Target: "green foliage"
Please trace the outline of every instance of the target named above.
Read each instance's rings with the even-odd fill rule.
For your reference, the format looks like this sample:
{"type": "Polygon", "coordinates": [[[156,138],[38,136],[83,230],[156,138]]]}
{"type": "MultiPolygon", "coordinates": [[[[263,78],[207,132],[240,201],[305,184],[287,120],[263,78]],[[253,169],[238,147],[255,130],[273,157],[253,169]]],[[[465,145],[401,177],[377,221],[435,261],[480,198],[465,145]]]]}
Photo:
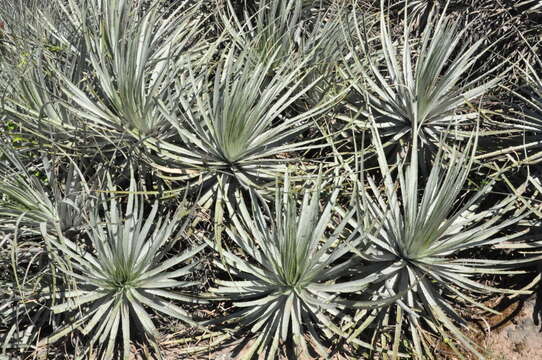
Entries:
{"type": "Polygon", "coordinates": [[[523,152],[525,156],[524,162],[528,164],[532,163],[537,164],[542,160],[540,149],[540,136],[542,132],[542,60],[537,57],[536,61],[532,64],[525,60],[524,68],[520,69],[524,74],[525,86],[517,91],[511,89],[506,87],[507,90],[515,94],[516,97],[521,100],[521,104],[522,108],[514,108],[511,114],[506,114],[496,121],[495,124],[509,135],[505,144],[497,150],[483,154],[480,158],[500,158],[505,157],[512,153],[519,151],[523,152]]]}
{"type": "Polygon", "coordinates": [[[3,226],[9,228],[14,227],[23,232],[39,233],[40,223],[46,223],[49,230],[55,232],[59,230],[63,232],[77,229],[83,222],[81,209],[88,205],[88,188],[81,171],[74,162],[68,162],[65,169],[59,170],[56,165],[60,159],[50,159],[44,155],[36,160],[32,155],[25,159],[17,149],[8,144],[0,142],[2,148],[0,152],[5,160],[0,163],[0,175],[2,179],[0,183],[0,191],[3,196],[0,202],[0,213],[4,220],[3,226]]]}
{"type": "Polygon", "coordinates": [[[274,359],[281,343],[294,344],[296,353],[309,354],[306,336],[310,336],[311,344],[315,344],[319,353],[323,356],[327,353],[326,345],[321,343],[321,339],[330,341],[339,329],[332,318],[343,318],[340,310],[345,308],[345,304],[370,307],[376,307],[384,301],[375,301],[368,303],[349,303],[340,298],[341,294],[363,291],[371,281],[372,277],[341,281],[353,265],[349,251],[360,244],[364,236],[360,228],[345,230],[355,211],[350,211],[338,221],[332,220],[338,215],[336,203],[340,187],[332,183],[334,189],[324,206],[320,210],[320,195],[325,185],[320,176],[312,187],[301,194],[295,192],[287,176],[282,189],[276,188],[273,214],[267,206],[260,207],[256,196],[251,197],[251,211],[243,199],[239,199],[239,213],[231,213],[233,226],[227,229],[228,235],[243,252],[243,256],[231,251],[222,251],[222,260],[216,262],[216,266],[222,268],[231,276],[231,280],[214,280],[219,286],[210,290],[213,294],[232,300],[237,310],[223,321],[240,326],[242,330],[249,330],[255,338],[243,356],[248,359],[256,353],[265,353],[267,359],[274,359]]]}
{"type": "Polygon", "coordinates": [[[209,74],[203,78],[189,77],[193,87],[180,96],[178,117],[169,116],[168,120],[183,143],[177,144],[151,139],[147,139],[148,146],[156,149],[157,154],[169,167],[157,164],[157,168],[165,173],[185,175],[176,176],[179,181],[195,178],[202,182],[208,181],[230,183],[234,180],[243,187],[260,187],[285,171],[284,159],[277,160],[275,156],[282,153],[292,153],[313,147],[314,139],[302,140],[295,136],[312,125],[311,119],[327,109],[331,102],[321,104],[299,114],[288,116],[285,112],[295,101],[315,85],[319,78],[307,85],[303,85],[302,63],[292,68],[291,64],[284,64],[270,76],[271,64],[277,59],[278,51],[269,52],[266,61],[255,61],[250,49],[239,53],[232,48],[225,52],[216,69],[209,69],[209,74]]]}
{"type": "Polygon", "coordinates": [[[472,306],[491,311],[483,304],[475,301],[475,294],[504,293],[517,293],[508,289],[498,289],[476,280],[483,274],[510,274],[513,267],[523,260],[494,259],[471,255],[465,259],[466,250],[489,249],[494,245],[512,241],[523,235],[524,231],[511,232],[497,236],[503,229],[510,229],[529,214],[528,207],[517,200],[517,194],[511,194],[485,208],[481,208],[481,204],[488,196],[495,183],[491,182],[472,194],[465,194],[464,186],[474,160],[475,145],[469,142],[463,153],[454,150],[446,157],[441,150],[435,158],[431,172],[421,188],[418,164],[419,160],[416,140],[408,164],[398,163],[396,175],[391,173],[377,130],[373,131],[378,156],[379,168],[383,177],[383,186],[379,187],[374,178],[367,177],[368,186],[359,186],[359,199],[363,213],[378,230],[369,235],[370,247],[360,255],[369,263],[382,264],[395,268],[382,283],[378,292],[393,296],[398,293],[406,291],[406,295],[396,302],[396,306],[360,313],[358,317],[365,320],[370,317],[355,333],[362,331],[371,323],[378,328],[389,326],[396,326],[392,349],[396,357],[404,325],[408,328],[417,356],[421,357],[432,352],[432,344],[425,331],[438,332],[438,336],[444,336],[459,341],[472,352],[480,356],[475,346],[456,324],[466,329],[468,324],[461,314],[461,306],[472,306]]]}
{"type": "MultiPolygon", "coordinates": [[[[41,231],[45,241],[61,254],[62,262],[55,265],[67,276],[66,291],[62,293],[58,303],[51,308],[54,314],[70,313],[69,322],[41,342],[48,345],[77,329],[89,339],[89,349],[96,345],[104,351],[103,358],[117,358],[114,351],[117,334],[122,333],[124,358],[128,360],[130,352],[130,341],[133,334],[141,334],[157,349],[156,339],[158,332],[146,308],[183,321],[191,325],[196,325],[187,312],[173,302],[175,301],[192,302],[204,302],[188,294],[172,290],[194,286],[197,282],[181,281],[177,278],[188,275],[199,263],[192,258],[206,246],[195,247],[173,256],[169,253],[182,236],[185,225],[177,232],[181,217],[186,210],[181,206],[175,214],[168,216],[158,216],[158,202],[154,203],[149,214],[145,213],[136,194],[136,181],[132,178],[124,215],[117,199],[113,196],[106,206],[106,196],[102,197],[105,214],[100,216],[99,205],[89,212],[88,226],[82,235],[87,241],[74,241],[63,235],[52,236],[44,226],[41,231]],[[183,262],[189,263],[180,267],[183,262]]],[[[112,185],[109,190],[114,193],[112,185]]]]}
{"type": "Polygon", "coordinates": [[[17,0],[0,2],[0,325],[0,357],[19,358],[129,358],[134,348],[148,358],[197,357],[229,338],[245,358],[319,356],[442,358],[441,348],[484,358],[471,335],[469,321],[497,313],[489,306],[499,294],[528,294],[539,281],[534,267],[540,260],[540,136],[542,113],[542,63],[537,52],[542,15],[534,0],[508,5],[493,1],[369,1],[330,1],[264,0],[254,1],[17,0]]]}
{"type": "Polygon", "coordinates": [[[55,320],[50,317],[49,308],[63,289],[58,287],[57,268],[55,262],[59,259],[54,253],[50,253],[51,248],[39,236],[42,228],[54,234],[69,233],[77,230],[82,223],[81,209],[87,204],[88,195],[82,190],[85,185],[78,167],[70,162],[64,172],[57,172],[56,161],[52,161],[45,156],[37,160],[31,155],[2,142],[0,168],[0,214],[2,221],[0,228],[3,238],[0,250],[2,254],[2,285],[0,291],[0,308],[2,308],[1,326],[6,329],[4,333],[0,332],[0,340],[2,344],[2,353],[12,349],[20,353],[32,346],[38,341],[43,327],[55,324],[55,320]]]}
{"type": "Polygon", "coordinates": [[[384,8],[380,13],[380,32],[378,45],[373,45],[364,34],[364,23],[359,18],[355,18],[356,39],[357,43],[353,44],[353,62],[345,70],[352,82],[352,86],[365,107],[356,109],[356,113],[362,112],[356,125],[370,129],[372,113],[382,136],[391,137],[391,143],[399,142],[410,147],[415,133],[419,136],[420,146],[428,146],[437,149],[443,135],[461,137],[461,132],[456,132],[467,126],[472,128],[480,114],[465,105],[483,95],[499,81],[498,76],[488,80],[490,73],[474,79],[465,78],[472,66],[486,50],[482,47],[483,39],[471,44],[464,41],[467,28],[462,28],[460,21],[447,18],[444,14],[439,17],[432,13],[419,40],[412,39],[412,32],[408,23],[404,24],[403,35],[399,44],[392,37],[390,26],[386,21],[384,8]],[[375,46],[378,52],[376,56],[370,56],[371,52],[375,51],[375,46]]]}

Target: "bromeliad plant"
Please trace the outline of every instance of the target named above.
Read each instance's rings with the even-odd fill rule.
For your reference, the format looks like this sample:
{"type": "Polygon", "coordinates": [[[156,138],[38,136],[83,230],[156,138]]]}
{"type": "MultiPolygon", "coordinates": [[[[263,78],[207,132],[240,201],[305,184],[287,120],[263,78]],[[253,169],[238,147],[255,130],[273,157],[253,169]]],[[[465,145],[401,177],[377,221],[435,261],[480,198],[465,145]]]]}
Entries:
{"type": "Polygon", "coordinates": [[[265,194],[275,178],[285,172],[287,163],[298,160],[298,151],[321,147],[315,143],[319,138],[301,139],[299,134],[313,125],[314,118],[329,109],[340,97],[336,96],[298,113],[290,110],[291,105],[315,86],[321,80],[322,74],[308,84],[304,83],[306,76],[303,70],[307,62],[302,60],[293,65],[283,63],[271,73],[271,68],[280,53],[278,49],[271,50],[264,60],[256,58],[252,49],[238,51],[233,46],[220,55],[217,67],[209,67],[207,76],[202,78],[191,75],[190,80],[194,86],[179,96],[178,112],[172,113],[164,112],[170,124],[176,131],[175,142],[150,138],[145,140],[145,145],[156,153],[148,160],[169,179],[189,183],[196,181],[206,185],[209,191],[202,196],[202,203],[218,192],[225,198],[232,189],[251,188],[265,194]]]}
{"type": "Polygon", "coordinates": [[[54,46],[44,46],[30,71],[31,77],[22,79],[15,96],[8,96],[6,102],[8,113],[16,124],[41,135],[46,131],[49,142],[58,143],[65,133],[72,135],[71,144],[79,153],[91,147],[93,155],[95,150],[122,149],[151,134],[157,137],[166,137],[171,134],[169,124],[160,111],[160,106],[173,107],[176,99],[187,84],[175,89],[174,83],[186,74],[188,64],[200,59],[206,45],[201,40],[201,19],[196,13],[197,7],[181,6],[165,16],[164,8],[156,4],[144,11],[142,3],[123,0],[108,0],[92,1],[70,0],[64,3],[57,1],[58,9],[55,18],[39,10],[36,15],[47,25],[42,30],[54,42],[54,46]]]}
{"type": "MultiPolygon", "coordinates": [[[[15,0],[11,9],[2,8],[2,16],[7,15],[11,24],[11,36],[14,40],[10,55],[4,63],[6,75],[12,78],[2,99],[2,109],[8,120],[20,132],[22,137],[68,147],[73,147],[76,126],[81,125],[74,116],[60,105],[65,99],[59,85],[59,79],[53,76],[48,59],[68,78],[75,83],[81,82],[87,69],[86,63],[82,59],[81,42],[83,36],[78,25],[66,20],[71,18],[62,13],[62,6],[56,1],[47,2],[27,1],[15,0]]],[[[80,128],[78,134],[80,139],[85,138],[84,133],[80,128]]]]}
{"type": "Polygon", "coordinates": [[[171,88],[174,78],[180,76],[185,68],[183,65],[198,51],[199,44],[193,44],[200,34],[199,20],[194,14],[195,8],[180,7],[163,19],[158,6],[153,6],[144,13],[140,3],[134,6],[131,2],[123,0],[85,2],[81,5],[75,0],[69,0],[68,5],[67,17],[77,27],[81,27],[83,31],[87,57],[80,60],[90,62],[91,66],[89,70],[95,76],[89,89],[83,89],[69,80],[59,71],[56,75],[65,80],[63,89],[73,105],[73,111],[77,112],[90,122],[91,126],[106,127],[109,131],[122,133],[126,131],[137,137],[146,135],[152,132],[163,135],[164,127],[167,123],[159,111],[158,102],[169,103],[175,95],[171,88]]]}
{"type": "Polygon", "coordinates": [[[322,69],[328,64],[328,69],[341,58],[344,42],[340,28],[340,22],[344,13],[342,6],[325,6],[325,1],[267,0],[259,1],[253,14],[245,11],[242,17],[237,15],[232,2],[228,0],[226,8],[221,13],[222,21],[228,33],[239,47],[246,49],[250,48],[264,60],[271,51],[278,51],[276,62],[277,67],[286,59],[293,60],[305,58],[310,58],[310,65],[320,64],[322,69]]]}
{"type": "MultiPolygon", "coordinates": [[[[529,90],[520,94],[514,77],[509,88],[492,88],[500,80],[498,58],[529,47],[514,48],[518,31],[502,37],[508,48],[491,53],[482,45],[516,23],[511,20],[479,42],[465,40],[487,27],[481,17],[463,30],[458,14],[478,13],[469,9],[452,9],[446,16],[439,8],[422,24],[434,0],[390,1],[388,18],[382,1],[272,0],[245,1],[63,0],[0,0],[0,21],[6,22],[0,40],[0,357],[43,350],[57,354],[59,340],[65,339],[77,356],[106,358],[129,357],[132,343],[146,338],[156,350],[160,345],[158,330],[169,321],[198,326],[184,306],[194,309],[201,300],[191,292],[202,246],[194,246],[188,234],[201,234],[217,250],[210,293],[227,307],[224,316],[204,323],[228,329],[208,347],[233,334],[247,358],[261,351],[268,359],[291,355],[328,354],[327,347],[348,343],[349,350],[374,351],[376,357],[432,357],[437,335],[459,351],[481,352],[464,333],[467,315],[489,310],[482,296],[515,290],[497,288],[495,277],[504,279],[540,257],[530,257],[528,249],[539,246],[538,234],[522,238],[523,219],[529,211],[541,216],[536,199],[542,191],[534,163],[540,162],[541,98],[540,64],[531,63],[526,70],[529,90]],[[497,100],[490,107],[503,107],[500,124],[494,112],[482,111],[471,104],[491,89],[492,96],[518,94],[516,100],[532,110],[524,114],[510,112],[497,100]],[[534,191],[526,191],[517,176],[501,176],[511,191],[509,196],[492,190],[505,160],[507,168],[525,169],[534,191]],[[175,196],[185,191],[201,210],[188,220],[173,199],[152,203],[151,195],[175,196]],[[467,190],[482,171],[471,171],[478,159],[501,159],[482,169],[494,171],[488,185],[467,190]],[[473,160],[477,140],[467,140],[479,125],[495,147],[473,160]],[[322,154],[329,162],[320,166],[336,180],[311,175],[302,193],[293,180],[313,171],[322,154]],[[375,134],[363,155],[364,168],[359,170],[356,133],[375,134]],[[500,252],[525,250],[521,261],[500,252]],[[337,174],[344,169],[351,176],[345,181],[337,174]],[[288,173],[283,188],[272,189],[288,173]],[[518,152],[526,154],[519,162],[511,158],[518,152]],[[323,152],[332,147],[332,160],[323,152]]],[[[541,8],[530,0],[507,10],[520,12],[522,7],[541,8]]],[[[539,30],[530,31],[522,40],[536,39],[539,30]]],[[[534,24],[534,20],[517,28],[520,32],[534,24]]],[[[188,344],[191,338],[167,343],[188,344]]],[[[499,19],[511,13],[499,10],[499,19]]]]}
{"type": "Polygon", "coordinates": [[[514,226],[529,213],[526,204],[518,203],[516,195],[510,195],[486,208],[480,208],[481,202],[487,198],[496,180],[492,180],[485,186],[468,197],[464,197],[466,181],[473,163],[476,141],[471,139],[463,152],[451,151],[447,156],[441,151],[436,155],[431,172],[422,186],[420,179],[417,143],[414,139],[413,149],[406,165],[402,162],[397,163],[397,173],[392,173],[377,131],[373,130],[379,165],[383,178],[383,185],[379,187],[373,178],[367,178],[367,186],[359,186],[359,201],[365,215],[375,224],[378,231],[368,235],[370,247],[359,255],[371,264],[386,263],[398,269],[380,284],[379,292],[392,296],[406,290],[406,295],[396,302],[394,306],[368,311],[361,310],[357,316],[361,325],[351,334],[351,340],[370,327],[382,330],[387,327],[396,327],[391,343],[381,343],[383,347],[389,346],[396,357],[405,331],[416,357],[432,356],[432,343],[430,333],[436,333],[441,337],[457,341],[478,356],[483,357],[469,338],[464,333],[468,326],[462,315],[462,308],[471,307],[493,312],[477,300],[477,295],[485,295],[493,293],[518,293],[511,289],[499,289],[485,284],[479,279],[485,274],[513,274],[512,268],[525,260],[489,259],[479,255],[466,257],[465,253],[473,254],[474,249],[490,249],[494,246],[509,241],[517,241],[526,231],[514,230],[514,226]]]}
{"type": "Polygon", "coordinates": [[[227,234],[244,253],[240,254],[231,250],[221,250],[222,259],[215,264],[231,275],[231,280],[216,280],[218,287],[209,290],[218,297],[232,300],[238,310],[220,321],[234,324],[236,329],[254,334],[244,339],[252,342],[243,354],[243,358],[250,359],[254,353],[265,353],[266,359],[275,359],[281,345],[288,344],[287,350],[309,356],[309,342],[324,358],[328,353],[325,343],[330,341],[340,330],[334,323],[338,318],[348,323],[348,317],[340,311],[347,306],[379,307],[389,299],[375,299],[369,302],[356,301],[346,302],[340,295],[346,293],[361,293],[374,278],[370,276],[353,280],[347,277],[348,271],[353,265],[351,251],[363,241],[362,228],[348,229],[348,224],[354,213],[354,209],[340,217],[337,207],[338,187],[334,189],[324,207],[320,209],[320,197],[325,187],[338,184],[324,184],[319,177],[315,185],[300,196],[286,177],[282,191],[277,185],[273,214],[264,202],[260,206],[256,196],[251,197],[251,212],[241,197],[238,212],[232,213],[233,226],[227,229],[227,234]]]}
{"type": "Polygon", "coordinates": [[[444,13],[437,18],[433,11],[418,43],[414,46],[409,24],[405,20],[403,36],[398,53],[398,44],[394,43],[389,26],[384,15],[384,0],[381,4],[379,51],[375,52],[364,34],[364,27],[359,18],[355,16],[356,43],[352,45],[352,63],[345,68],[345,74],[352,82],[352,87],[363,105],[347,105],[358,117],[353,123],[364,131],[372,126],[371,117],[365,107],[369,107],[381,135],[389,139],[388,145],[399,144],[399,149],[412,146],[412,137],[417,133],[420,148],[428,148],[434,152],[442,145],[441,140],[444,134],[450,139],[465,139],[465,134],[460,131],[466,127],[472,129],[479,117],[478,111],[464,106],[484,94],[498,82],[499,76],[487,81],[488,73],[465,82],[465,76],[476,61],[485,51],[482,47],[482,39],[472,44],[463,41],[466,29],[457,21],[446,17],[444,13]]]}
{"type": "Polygon", "coordinates": [[[60,173],[54,164],[62,159],[50,159],[44,156],[38,161],[32,158],[32,154],[26,154],[26,158],[10,144],[0,139],[0,215],[5,219],[0,229],[17,227],[19,231],[39,234],[40,223],[46,223],[50,231],[67,231],[80,225],[82,221],[80,208],[85,206],[86,198],[86,192],[82,190],[86,185],[80,170],[72,161],[60,173]]]}
{"type": "Polygon", "coordinates": [[[26,152],[0,140],[0,215],[2,219],[0,230],[4,237],[1,251],[5,254],[10,254],[2,264],[10,264],[5,267],[0,292],[0,342],[2,346],[0,353],[9,355],[26,351],[38,342],[44,327],[57,325],[55,319],[51,318],[49,309],[57,299],[55,295],[62,291],[57,282],[57,256],[40,236],[40,227],[54,234],[77,232],[83,221],[81,209],[88,205],[86,187],[86,183],[78,167],[72,162],[63,167],[57,165],[66,159],[57,158],[49,159],[45,156],[37,159],[34,153],[26,152]]]}
{"type": "MultiPolygon", "coordinates": [[[[88,226],[78,239],[71,239],[61,234],[52,235],[42,226],[42,234],[46,242],[60,254],[65,261],[56,260],[58,269],[65,274],[65,292],[49,294],[58,301],[51,309],[54,314],[66,314],[66,325],[56,329],[54,333],[41,341],[42,344],[50,344],[77,330],[88,338],[88,351],[97,346],[102,352],[102,358],[108,359],[117,358],[115,350],[118,335],[122,332],[123,358],[128,360],[130,352],[130,342],[138,332],[157,350],[158,346],[156,339],[158,332],[148,309],[182,321],[193,326],[198,325],[176,302],[180,301],[190,303],[205,302],[188,293],[180,293],[175,290],[190,287],[198,283],[177,279],[190,274],[199,263],[192,258],[207,245],[196,246],[177,254],[170,254],[181,238],[188,221],[179,226],[186,209],[182,205],[174,215],[158,216],[159,204],[155,203],[147,215],[138,195],[135,180],[132,175],[130,190],[123,214],[119,200],[113,196],[107,205],[106,198],[102,196],[103,216],[99,205],[90,211],[88,226]]],[[[114,187],[110,184],[108,194],[115,194],[114,187]]]]}
{"type": "Polygon", "coordinates": [[[520,164],[537,164],[542,160],[541,144],[542,124],[542,74],[541,70],[542,64],[542,59],[538,57],[532,63],[525,61],[524,77],[525,85],[521,92],[515,91],[507,87],[503,87],[508,91],[514,94],[521,102],[523,110],[516,109],[510,115],[502,116],[501,121],[496,121],[496,125],[505,130],[508,136],[505,143],[497,150],[479,155],[478,159],[499,159],[504,160],[508,155],[513,153],[522,158],[520,164]]]}
{"type": "Polygon", "coordinates": [[[242,48],[251,48],[264,59],[271,50],[279,49],[279,56],[276,63],[280,63],[280,59],[288,57],[290,53],[301,46],[303,27],[304,21],[310,11],[311,2],[304,1],[282,0],[274,1],[264,0],[257,3],[253,12],[243,11],[241,17],[237,14],[231,0],[226,0],[225,8],[220,11],[222,22],[234,41],[242,48]]]}

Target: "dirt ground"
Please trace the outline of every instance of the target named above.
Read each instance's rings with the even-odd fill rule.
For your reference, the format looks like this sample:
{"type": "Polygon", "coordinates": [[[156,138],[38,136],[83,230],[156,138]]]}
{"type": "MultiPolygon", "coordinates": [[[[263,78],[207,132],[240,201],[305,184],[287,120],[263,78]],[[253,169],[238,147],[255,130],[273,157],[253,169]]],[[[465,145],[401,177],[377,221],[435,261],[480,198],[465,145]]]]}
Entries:
{"type": "Polygon", "coordinates": [[[508,321],[497,329],[491,331],[485,342],[486,348],[486,353],[488,360],[537,360],[542,359],[542,340],[541,323],[535,324],[535,315],[538,311],[535,312],[535,299],[533,298],[524,303],[520,309],[518,314],[514,316],[512,320],[508,321]]]}

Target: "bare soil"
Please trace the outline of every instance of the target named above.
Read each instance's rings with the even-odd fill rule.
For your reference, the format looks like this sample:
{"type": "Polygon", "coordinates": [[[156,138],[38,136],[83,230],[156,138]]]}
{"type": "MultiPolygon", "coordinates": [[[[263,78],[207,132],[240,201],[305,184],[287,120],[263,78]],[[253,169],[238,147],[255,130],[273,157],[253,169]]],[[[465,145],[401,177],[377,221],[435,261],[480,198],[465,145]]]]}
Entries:
{"type": "Polygon", "coordinates": [[[485,340],[486,354],[488,360],[537,360],[542,359],[542,335],[540,322],[534,320],[540,315],[539,309],[535,306],[536,302],[533,297],[521,305],[517,304],[509,310],[511,318],[502,320],[500,324],[496,324],[488,335],[485,340]],[[512,313],[517,312],[517,314],[512,313]]]}

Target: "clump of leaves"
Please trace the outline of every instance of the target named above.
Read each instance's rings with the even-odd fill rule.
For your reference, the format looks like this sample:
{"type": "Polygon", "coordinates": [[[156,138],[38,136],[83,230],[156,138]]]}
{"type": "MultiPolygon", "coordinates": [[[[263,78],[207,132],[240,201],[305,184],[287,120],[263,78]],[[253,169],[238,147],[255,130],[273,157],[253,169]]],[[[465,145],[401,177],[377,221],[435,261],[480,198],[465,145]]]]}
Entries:
{"type": "Polygon", "coordinates": [[[502,116],[500,120],[495,122],[508,136],[498,150],[479,155],[480,159],[490,158],[494,159],[499,158],[503,159],[510,154],[523,157],[522,162],[514,165],[529,164],[538,164],[542,159],[542,152],[540,151],[542,128],[542,59],[537,58],[531,63],[525,60],[522,72],[525,83],[523,87],[517,91],[508,87],[503,87],[517,98],[520,102],[522,109],[514,109],[510,114],[502,116]]]}
{"type": "Polygon", "coordinates": [[[420,147],[436,152],[445,134],[450,139],[467,137],[460,130],[474,126],[479,116],[479,112],[463,105],[481,96],[499,81],[499,76],[486,80],[490,74],[485,73],[476,78],[465,81],[465,76],[476,61],[485,51],[480,40],[471,44],[463,41],[466,29],[459,22],[448,17],[444,13],[437,18],[433,11],[418,43],[413,39],[409,25],[405,21],[403,37],[399,48],[393,40],[389,26],[386,19],[382,0],[380,16],[380,29],[379,42],[376,52],[365,31],[364,22],[355,16],[356,43],[352,45],[352,63],[345,67],[345,73],[352,82],[352,87],[363,105],[348,105],[358,115],[355,124],[362,129],[368,129],[372,126],[370,113],[372,114],[381,135],[389,139],[385,146],[400,144],[400,148],[411,147],[413,135],[418,136],[420,147]]]}
{"type": "Polygon", "coordinates": [[[312,125],[311,119],[329,108],[335,99],[311,108],[299,114],[291,115],[285,114],[286,109],[316,84],[322,76],[308,84],[303,85],[303,61],[293,68],[285,63],[270,76],[271,64],[277,59],[278,50],[270,51],[266,60],[256,61],[251,50],[238,51],[231,47],[220,60],[216,68],[209,68],[208,76],[201,78],[191,77],[194,88],[179,97],[179,112],[168,114],[168,119],[182,141],[176,143],[150,139],[146,142],[155,149],[159,158],[157,168],[174,179],[187,181],[192,178],[205,182],[240,185],[244,187],[262,188],[264,184],[274,181],[275,177],[285,171],[284,159],[277,159],[276,155],[310,148],[315,139],[300,139],[295,136],[312,125]]]}
{"type": "Polygon", "coordinates": [[[259,204],[255,196],[251,197],[251,212],[247,207],[244,199],[240,199],[239,213],[232,213],[233,226],[227,229],[228,235],[242,251],[242,255],[230,250],[222,250],[222,261],[215,264],[229,273],[231,280],[216,280],[218,287],[210,290],[214,295],[232,300],[238,310],[222,321],[235,324],[239,328],[254,334],[245,340],[254,340],[244,354],[244,358],[250,359],[254,353],[266,353],[266,358],[274,359],[281,344],[290,344],[288,349],[308,355],[310,348],[305,337],[309,336],[317,351],[325,357],[328,351],[323,343],[342,331],[333,323],[338,319],[349,321],[341,310],[348,306],[378,307],[388,300],[378,299],[369,302],[345,301],[340,294],[363,292],[371,280],[372,276],[344,281],[339,280],[348,273],[348,269],[353,266],[350,251],[361,243],[363,236],[359,228],[347,230],[348,224],[354,213],[354,209],[341,216],[335,207],[340,188],[334,188],[323,208],[320,208],[320,198],[324,187],[320,177],[312,188],[304,191],[302,195],[296,192],[286,176],[283,188],[277,186],[273,213],[264,203],[259,204]],[[335,222],[337,216],[340,220],[335,222]]]}
{"type": "MultiPolygon", "coordinates": [[[[171,250],[183,237],[184,228],[190,222],[186,221],[179,227],[181,219],[187,211],[182,205],[173,215],[158,216],[159,203],[155,202],[148,215],[137,194],[136,180],[132,177],[124,215],[118,199],[113,196],[108,202],[102,197],[103,203],[90,211],[88,225],[77,241],[60,234],[52,235],[43,227],[42,232],[45,240],[65,259],[56,266],[66,275],[65,291],[60,294],[50,294],[58,298],[57,304],[50,309],[56,314],[66,314],[68,319],[65,326],[57,329],[52,335],[42,340],[44,344],[55,342],[76,329],[88,337],[88,350],[96,346],[101,349],[103,358],[116,358],[115,346],[118,333],[122,332],[123,358],[129,358],[131,340],[135,334],[142,334],[158,352],[156,340],[158,334],[148,309],[180,320],[193,326],[198,325],[176,302],[203,302],[188,292],[180,293],[175,290],[191,287],[197,283],[177,279],[190,273],[199,263],[192,258],[206,246],[197,246],[181,253],[172,255],[171,250]]],[[[109,193],[114,194],[114,188],[110,183],[109,193]]]]}
{"type": "Polygon", "coordinates": [[[357,315],[362,324],[353,332],[352,339],[371,326],[381,330],[391,326],[395,328],[392,344],[380,344],[384,347],[391,345],[395,357],[398,353],[405,325],[414,350],[419,358],[432,352],[430,334],[435,332],[439,336],[457,341],[474,353],[481,356],[475,345],[464,333],[468,325],[462,314],[469,306],[487,311],[495,312],[477,300],[477,296],[495,293],[518,293],[514,290],[496,288],[477,280],[484,274],[514,274],[513,268],[525,260],[519,260],[479,258],[483,252],[469,250],[488,248],[503,243],[516,240],[526,232],[513,229],[529,212],[526,204],[518,202],[516,194],[511,194],[485,208],[480,208],[481,202],[487,198],[497,180],[493,179],[479,190],[466,197],[464,186],[474,160],[475,142],[469,141],[462,153],[456,149],[445,156],[441,150],[434,161],[431,171],[422,185],[419,173],[418,148],[415,140],[409,161],[398,162],[396,173],[391,171],[377,131],[373,130],[379,165],[383,178],[383,186],[378,186],[374,178],[367,177],[368,186],[358,186],[360,206],[363,210],[363,216],[367,216],[378,230],[368,235],[370,247],[358,254],[366,261],[375,264],[388,264],[387,268],[394,268],[393,272],[386,274],[377,291],[392,296],[401,292],[407,292],[394,306],[368,311],[361,310],[357,315]]]}
{"type": "Polygon", "coordinates": [[[80,211],[87,198],[85,190],[86,182],[82,179],[82,175],[76,164],[71,161],[60,173],[57,165],[64,159],[50,159],[46,156],[41,156],[41,161],[34,158],[33,154],[29,156],[6,142],[0,140],[0,155],[4,160],[0,162],[0,210],[0,214],[4,219],[4,223],[0,227],[13,231],[16,226],[19,231],[29,231],[39,235],[39,228],[41,223],[46,223],[50,231],[56,231],[59,227],[63,232],[76,227],[82,222],[80,211]]]}
{"type": "Polygon", "coordinates": [[[77,166],[72,162],[62,168],[59,164],[66,160],[58,158],[53,159],[43,156],[39,160],[35,153],[24,151],[0,140],[0,216],[2,220],[0,231],[2,235],[2,263],[6,264],[0,297],[1,319],[0,340],[3,352],[15,351],[22,352],[36,344],[44,329],[55,324],[55,319],[51,318],[49,308],[56,299],[54,294],[59,292],[55,262],[57,256],[40,236],[40,227],[55,234],[76,231],[83,222],[81,209],[88,205],[88,196],[85,190],[86,184],[77,166]]]}

